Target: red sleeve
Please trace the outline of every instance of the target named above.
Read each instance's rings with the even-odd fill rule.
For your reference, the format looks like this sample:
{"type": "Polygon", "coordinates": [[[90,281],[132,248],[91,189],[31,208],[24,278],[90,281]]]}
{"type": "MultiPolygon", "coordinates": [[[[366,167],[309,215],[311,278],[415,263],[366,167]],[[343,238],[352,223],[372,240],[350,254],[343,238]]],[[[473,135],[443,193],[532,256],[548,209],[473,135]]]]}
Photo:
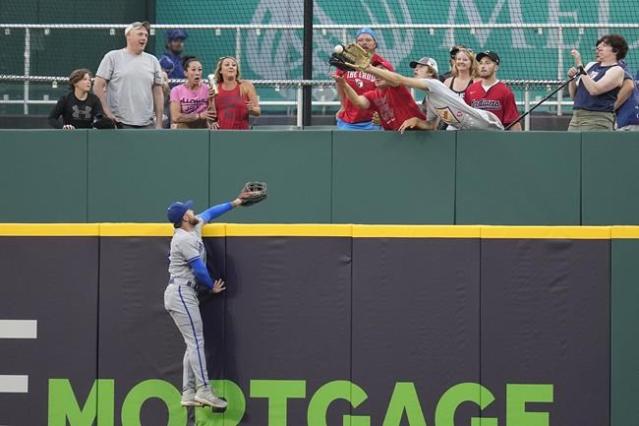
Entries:
{"type": "Polygon", "coordinates": [[[334,74],[337,76],[344,76],[346,73],[346,71],[339,69],[337,69],[334,74]]]}
{"type": "Polygon", "coordinates": [[[519,114],[515,101],[514,94],[509,88],[505,87],[505,93],[503,102],[504,108],[503,120],[503,124],[507,126],[512,123],[518,118],[519,114]]]}
{"type": "Polygon", "coordinates": [[[464,93],[464,100],[466,104],[471,105],[472,101],[472,100],[470,97],[470,89],[472,86],[472,85],[467,88],[467,89],[464,93]]]}
{"type": "Polygon", "coordinates": [[[369,100],[370,104],[370,108],[368,109],[376,109],[375,106],[374,100],[376,100],[379,96],[377,90],[372,90],[365,92],[360,96],[363,96],[369,100]]]}

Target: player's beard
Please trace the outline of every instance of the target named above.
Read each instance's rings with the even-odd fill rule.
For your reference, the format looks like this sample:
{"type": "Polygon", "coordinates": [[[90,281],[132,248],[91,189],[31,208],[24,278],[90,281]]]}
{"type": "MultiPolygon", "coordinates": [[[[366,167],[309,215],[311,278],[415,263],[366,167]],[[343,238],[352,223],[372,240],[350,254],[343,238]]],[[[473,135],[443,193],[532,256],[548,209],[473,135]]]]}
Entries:
{"type": "Polygon", "coordinates": [[[189,224],[193,226],[195,226],[200,223],[200,221],[197,216],[194,216],[188,220],[189,224]]]}

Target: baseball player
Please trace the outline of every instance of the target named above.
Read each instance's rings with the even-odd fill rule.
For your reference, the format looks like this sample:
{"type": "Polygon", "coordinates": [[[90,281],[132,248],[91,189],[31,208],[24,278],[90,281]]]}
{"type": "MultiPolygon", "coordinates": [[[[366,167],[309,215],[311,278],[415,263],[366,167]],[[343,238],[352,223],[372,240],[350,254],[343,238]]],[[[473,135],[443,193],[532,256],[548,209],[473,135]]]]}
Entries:
{"type": "Polygon", "coordinates": [[[247,206],[260,201],[266,197],[266,187],[248,187],[249,182],[235,200],[214,206],[197,215],[193,214],[193,201],[175,202],[170,205],[167,212],[168,220],[174,225],[175,231],[170,244],[169,269],[170,279],[164,294],[164,305],[183,337],[186,344],[186,349],[183,361],[183,389],[181,405],[186,407],[203,405],[223,409],[227,407],[227,402],[215,395],[209,384],[204,348],[203,327],[199,306],[198,293],[219,294],[225,290],[225,282],[221,279],[213,280],[206,267],[206,253],[202,237],[202,229],[204,225],[234,208],[242,205],[247,206]]]}

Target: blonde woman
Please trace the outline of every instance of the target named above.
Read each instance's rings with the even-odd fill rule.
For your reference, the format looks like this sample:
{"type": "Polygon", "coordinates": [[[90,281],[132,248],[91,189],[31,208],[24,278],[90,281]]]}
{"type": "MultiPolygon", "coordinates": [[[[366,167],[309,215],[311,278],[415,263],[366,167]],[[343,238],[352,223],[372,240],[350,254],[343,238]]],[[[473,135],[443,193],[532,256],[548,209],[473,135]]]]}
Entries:
{"type": "Polygon", "coordinates": [[[474,53],[469,49],[460,47],[455,55],[451,76],[444,81],[444,84],[463,99],[466,90],[474,81],[478,77],[477,70],[477,64],[474,53]]]}
{"type": "Polygon", "coordinates": [[[211,92],[214,102],[217,120],[213,127],[221,129],[249,129],[249,115],[255,116],[259,116],[261,112],[258,99],[254,85],[250,81],[240,79],[240,70],[239,65],[236,59],[232,57],[223,57],[218,60],[214,76],[217,87],[212,88],[211,92]]]}

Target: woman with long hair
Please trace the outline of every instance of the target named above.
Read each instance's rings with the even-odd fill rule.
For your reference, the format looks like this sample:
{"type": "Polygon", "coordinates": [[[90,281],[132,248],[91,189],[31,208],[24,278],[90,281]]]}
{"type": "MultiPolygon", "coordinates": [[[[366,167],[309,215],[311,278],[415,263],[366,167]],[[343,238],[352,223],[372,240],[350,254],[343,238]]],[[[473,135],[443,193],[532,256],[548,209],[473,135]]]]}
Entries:
{"type": "Polygon", "coordinates": [[[248,80],[244,80],[240,78],[240,69],[238,61],[235,58],[227,56],[219,59],[214,74],[215,83],[211,89],[210,93],[214,100],[215,110],[218,119],[212,127],[222,129],[249,129],[249,115],[255,116],[259,116],[261,112],[259,101],[254,85],[248,80]]]}
{"type": "Polygon", "coordinates": [[[477,64],[474,53],[470,49],[464,48],[459,48],[456,54],[450,77],[445,80],[444,84],[457,94],[462,99],[466,90],[474,81],[478,77],[477,70],[477,64]]]}
{"type": "Polygon", "coordinates": [[[193,56],[186,56],[183,61],[183,65],[186,77],[186,82],[171,89],[170,100],[170,107],[172,128],[207,128],[209,122],[212,122],[215,118],[214,114],[209,110],[209,90],[202,80],[202,65],[199,59],[193,56]]]}
{"type": "MultiPolygon", "coordinates": [[[[464,47],[460,47],[455,54],[454,60],[451,72],[451,76],[444,81],[444,84],[460,97],[463,100],[467,88],[472,84],[478,76],[478,68],[474,53],[469,49],[464,47]]],[[[457,130],[454,126],[449,125],[445,128],[448,130],[457,130]]]]}

